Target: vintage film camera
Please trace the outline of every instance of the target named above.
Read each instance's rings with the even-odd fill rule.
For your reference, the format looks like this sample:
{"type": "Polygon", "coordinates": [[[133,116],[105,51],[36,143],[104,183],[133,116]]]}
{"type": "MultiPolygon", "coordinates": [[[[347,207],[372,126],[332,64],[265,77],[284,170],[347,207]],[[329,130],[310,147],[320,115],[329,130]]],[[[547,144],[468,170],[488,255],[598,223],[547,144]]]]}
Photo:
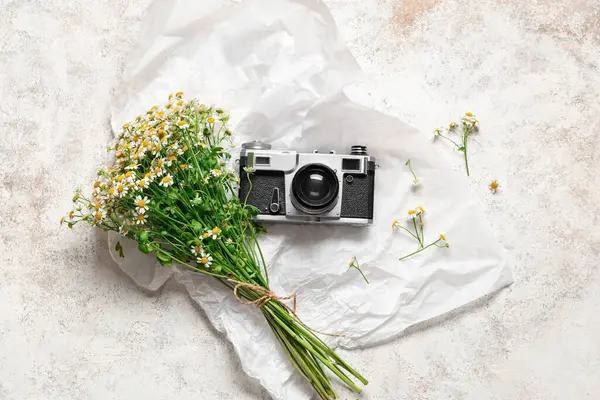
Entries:
{"type": "Polygon", "coordinates": [[[257,222],[317,223],[324,224],[369,225],[373,220],[375,168],[375,159],[367,154],[366,146],[357,145],[351,147],[350,154],[320,153],[316,150],[311,153],[302,153],[292,150],[272,150],[270,144],[254,141],[242,145],[239,162],[240,172],[240,182],[239,197],[241,201],[258,208],[257,222]]]}

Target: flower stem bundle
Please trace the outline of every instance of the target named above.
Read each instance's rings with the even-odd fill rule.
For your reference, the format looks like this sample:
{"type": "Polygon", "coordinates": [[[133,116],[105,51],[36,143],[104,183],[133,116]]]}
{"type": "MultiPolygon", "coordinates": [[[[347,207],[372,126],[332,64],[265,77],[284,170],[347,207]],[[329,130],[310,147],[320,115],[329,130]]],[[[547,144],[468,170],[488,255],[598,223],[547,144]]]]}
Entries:
{"type": "Polygon", "coordinates": [[[437,239],[426,245],[425,244],[424,226],[423,217],[425,213],[425,209],[421,206],[416,207],[416,208],[409,210],[407,218],[409,227],[406,227],[396,220],[392,224],[392,228],[400,229],[406,232],[418,242],[418,248],[417,250],[402,257],[398,260],[404,260],[429,248],[433,246],[444,248],[448,248],[449,245],[444,234],[440,234],[437,239]]]}
{"type": "MultiPolygon", "coordinates": [[[[309,328],[296,315],[283,301],[294,296],[280,297],[271,291],[265,261],[257,239],[258,229],[251,221],[258,211],[237,198],[239,178],[235,172],[226,168],[231,155],[225,149],[233,134],[227,127],[229,117],[223,109],[204,106],[196,100],[185,101],[180,92],[170,96],[167,104],[161,108],[154,106],[146,113],[125,124],[116,142],[108,148],[116,157],[113,167],[100,169],[89,198],[78,190],[73,198],[74,208],[60,221],[71,227],[82,221],[107,231],[111,230],[138,242],[139,249],[145,253],[153,253],[162,265],[178,264],[197,272],[215,277],[232,290],[238,301],[259,307],[275,336],[295,367],[310,383],[322,399],[332,399],[336,396],[323,366],[356,391],[361,392],[352,379],[368,384],[367,380],[346,363],[309,328]]],[[[121,244],[117,243],[115,250],[123,257],[121,244]]]]}

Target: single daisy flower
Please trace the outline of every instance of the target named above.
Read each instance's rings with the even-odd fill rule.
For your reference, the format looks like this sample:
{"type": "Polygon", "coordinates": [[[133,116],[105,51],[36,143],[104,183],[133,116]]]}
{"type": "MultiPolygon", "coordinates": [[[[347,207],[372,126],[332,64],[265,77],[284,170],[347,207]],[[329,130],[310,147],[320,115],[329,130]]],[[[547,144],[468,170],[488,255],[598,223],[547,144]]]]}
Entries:
{"type": "Polygon", "coordinates": [[[216,240],[221,230],[217,227],[216,227],[211,230],[208,230],[206,233],[209,235],[206,237],[209,237],[214,240],[216,240]]]}
{"type": "Polygon", "coordinates": [[[145,223],[146,221],[146,214],[144,213],[138,213],[140,214],[136,214],[135,218],[135,222],[137,225],[141,225],[145,223]]]}
{"type": "Polygon", "coordinates": [[[115,186],[112,186],[108,189],[107,194],[107,195],[109,198],[115,195],[116,190],[115,186]]]}
{"type": "Polygon", "coordinates": [[[255,168],[246,166],[242,169],[248,174],[253,173],[255,170],[255,168]]]}
{"type": "Polygon", "coordinates": [[[194,256],[198,256],[203,252],[203,248],[200,246],[191,246],[191,252],[194,256]]]}
{"type": "Polygon", "coordinates": [[[457,125],[455,122],[450,122],[449,126],[449,130],[453,130],[456,129],[457,125]]]}
{"type": "Polygon", "coordinates": [[[227,238],[226,243],[227,246],[231,246],[233,244],[233,240],[231,238],[227,238]]]}
{"type": "Polygon", "coordinates": [[[410,209],[408,212],[408,219],[413,219],[418,215],[416,210],[414,209],[410,209]]]}
{"type": "Polygon", "coordinates": [[[213,176],[217,177],[221,175],[222,173],[223,172],[219,169],[214,169],[210,171],[213,176]]]}
{"type": "Polygon", "coordinates": [[[492,193],[496,193],[497,191],[500,186],[497,180],[492,180],[490,184],[489,183],[489,188],[492,193]]]}
{"type": "Polygon", "coordinates": [[[137,188],[141,190],[143,190],[148,187],[149,182],[147,178],[145,178],[138,180],[136,183],[137,188]]]}
{"type": "Polygon", "coordinates": [[[197,262],[207,268],[210,268],[211,265],[213,260],[212,256],[209,254],[203,252],[199,255],[201,256],[197,258],[197,262]]]}
{"type": "Polygon", "coordinates": [[[210,234],[210,231],[203,233],[200,237],[201,240],[204,240],[208,238],[210,234]]]}
{"type": "Polygon", "coordinates": [[[417,206],[419,207],[416,207],[417,215],[421,215],[421,214],[425,213],[425,209],[421,206],[417,206]]]}
{"type": "Polygon", "coordinates": [[[166,160],[165,163],[168,167],[172,166],[173,161],[174,161],[178,158],[174,155],[169,155],[166,160]]]}
{"type": "Polygon", "coordinates": [[[129,227],[125,225],[121,225],[119,228],[119,234],[123,235],[127,235],[129,231],[129,227]]]}
{"type": "Polygon", "coordinates": [[[160,181],[159,185],[163,187],[168,187],[174,184],[173,180],[172,175],[168,174],[167,175],[163,177],[160,181]]]}
{"type": "Polygon", "coordinates": [[[181,120],[176,123],[176,124],[179,128],[184,129],[188,127],[189,125],[186,120],[181,120]]]}
{"type": "Polygon", "coordinates": [[[125,169],[128,170],[136,170],[138,168],[138,164],[136,163],[131,163],[127,165],[125,169]]]}
{"type": "Polygon", "coordinates": [[[180,91],[178,92],[176,92],[175,97],[180,98],[184,95],[184,92],[180,91]]]}
{"type": "Polygon", "coordinates": [[[133,171],[127,171],[125,174],[125,181],[129,183],[134,183],[136,177],[133,171]]]}
{"type": "Polygon", "coordinates": [[[442,131],[441,128],[435,128],[433,131],[433,135],[431,140],[434,141],[440,136],[442,131]]]}
{"type": "Polygon", "coordinates": [[[135,198],[135,205],[137,213],[143,214],[149,209],[148,205],[150,201],[147,196],[141,197],[143,196],[139,195],[135,198]]]}
{"type": "Polygon", "coordinates": [[[122,183],[121,183],[116,186],[116,195],[119,197],[123,197],[127,194],[128,188],[122,183]]]}
{"type": "Polygon", "coordinates": [[[395,219],[392,223],[392,228],[396,228],[400,226],[399,222],[396,220],[395,219]]]}
{"type": "Polygon", "coordinates": [[[98,210],[93,213],[93,221],[95,224],[99,224],[100,223],[105,219],[106,215],[106,214],[105,210],[101,209],[99,210],[98,210]]]}

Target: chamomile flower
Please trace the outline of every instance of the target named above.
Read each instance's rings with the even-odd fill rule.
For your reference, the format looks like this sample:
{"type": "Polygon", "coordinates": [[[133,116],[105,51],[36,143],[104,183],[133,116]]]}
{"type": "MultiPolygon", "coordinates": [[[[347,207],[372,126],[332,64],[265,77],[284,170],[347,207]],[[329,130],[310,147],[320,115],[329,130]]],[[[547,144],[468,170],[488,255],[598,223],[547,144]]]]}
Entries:
{"type": "Polygon", "coordinates": [[[125,225],[121,225],[120,227],[119,225],[119,234],[123,235],[124,236],[128,234],[129,232],[129,227],[125,225]]]}
{"type": "Polygon", "coordinates": [[[433,131],[433,135],[431,139],[433,141],[434,141],[440,136],[442,132],[442,128],[435,128],[433,131]]]}
{"type": "Polygon", "coordinates": [[[178,158],[174,155],[169,155],[166,159],[165,164],[170,167],[172,166],[173,161],[174,161],[178,158]]]}
{"type": "Polygon", "coordinates": [[[134,204],[135,202],[136,212],[139,213],[143,214],[149,209],[148,205],[150,201],[147,196],[141,197],[143,196],[139,195],[135,198],[134,204]]]}
{"type": "Polygon", "coordinates": [[[210,231],[208,231],[204,233],[199,237],[202,241],[206,239],[210,236],[210,231]]]}
{"type": "Polygon", "coordinates": [[[211,265],[213,260],[212,256],[210,254],[203,252],[202,251],[199,257],[197,257],[197,260],[198,264],[203,264],[204,267],[209,268],[210,268],[211,265]]]}
{"type": "Polygon", "coordinates": [[[400,225],[400,223],[396,220],[395,219],[392,223],[392,228],[398,228],[400,225]]]}
{"type": "Polygon", "coordinates": [[[140,225],[144,224],[146,221],[146,214],[144,213],[137,213],[139,214],[135,214],[135,224],[140,225]]]}
{"type": "Polygon", "coordinates": [[[415,210],[416,210],[418,216],[419,215],[424,214],[425,213],[425,209],[421,206],[417,206],[415,210]]]}
{"type": "Polygon", "coordinates": [[[183,120],[179,120],[176,124],[179,128],[184,129],[188,127],[189,127],[189,125],[187,121],[183,120]]]}
{"type": "Polygon", "coordinates": [[[226,243],[227,246],[229,246],[233,245],[233,240],[231,238],[227,238],[226,243]]]}
{"type": "Polygon", "coordinates": [[[93,218],[92,222],[95,224],[100,224],[106,217],[106,211],[103,209],[99,209],[92,213],[93,218]]]}
{"type": "Polygon", "coordinates": [[[146,178],[144,178],[137,181],[136,184],[137,189],[142,190],[142,191],[147,188],[149,184],[149,180],[146,178]]]}
{"type": "Polygon", "coordinates": [[[160,186],[164,187],[168,187],[174,184],[173,183],[173,178],[171,174],[168,174],[162,178],[159,183],[160,186]]]}
{"type": "Polygon", "coordinates": [[[410,209],[407,214],[409,215],[407,217],[410,221],[410,219],[414,219],[418,216],[417,212],[418,211],[414,209],[410,209]]]}
{"type": "Polygon", "coordinates": [[[243,168],[244,172],[246,172],[248,174],[255,172],[255,168],[253,167],[249,167],[247,166],[243,168]]]}
{"type": "Polygon", "coordinates": [[[216,227],[211,230],[209,230],[205,233],[208,233],[208,237],[209,237],[214,240],[216,240],[218,236],[221,231],[221,229],[217,227],[216,227]]]}
{"type": "Polygon", "coordinates": [[[127,170],[136,170],[138,168],[138,164],[136,163],[132,163],[128,164],[125,168],[127,170]]]}
{"type": "Polygon", "coordinates": [[[223,172],[219,169],[213,169],[210,171],[213,176],[216,177],[220,176],[222,173],[223,172]]]}
{"type": "Polygon", "coordinates": [[[452,122],[449,123],[449,127],[448,128],[449,130],[453,130],[457,128],[457,124],[456,123],[452,121],[452,122]]]}
{"type": "Polygon", "coordinates": [[[194,256],[198,256],[203,252],[203,248],[200,246],[191,246],[191,252],[194,256]]]}
{"type": "Polygon", "coordinates": [[[136,175],[135,174],[133,171],[127,171],[125,174],[125,182],[132,184],[135,182],[136,175]]]}
{"type": "Polygon", "coordinates": [[[495,194],[500,186],[497,180],[492,180],[490,184],[489,183],[489,188],[491,192],[495,194]]]}
{"type": "Polygon", "coordinates": [[[120,183],[116,185],[116,196],[121,198],[125,196],[127,194],[128,190],[127,186],[123,183],[120,183]]]}
{"type": "Polygon", "coordinates": [[[448,242],[447,241],[445,234],[441,233],[439,235],[439,242],[441,242],[441,245],[438,245],[438,247],[450,247],[448,242]]]}
{"type": "Polygon", "coordinates": [[[207,120],[208,123],[211,124],[215,122],[215,119],[213,117],[209,117],[207,120]]]}

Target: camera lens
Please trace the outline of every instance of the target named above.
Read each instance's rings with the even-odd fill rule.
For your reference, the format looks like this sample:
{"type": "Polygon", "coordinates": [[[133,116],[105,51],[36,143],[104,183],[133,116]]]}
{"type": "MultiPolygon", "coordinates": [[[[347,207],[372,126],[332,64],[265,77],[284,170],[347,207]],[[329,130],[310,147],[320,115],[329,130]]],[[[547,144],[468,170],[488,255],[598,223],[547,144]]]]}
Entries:
{"type": "Polygon", "coordinates": [[[299,210],[312,215],[325,213],[331,210],[337,202],[337,197],[339,190],[339,181],[334,171],[326,165],[320,164],[307,164],[299,169],[292,181],[292,204],[299,210]]]}

